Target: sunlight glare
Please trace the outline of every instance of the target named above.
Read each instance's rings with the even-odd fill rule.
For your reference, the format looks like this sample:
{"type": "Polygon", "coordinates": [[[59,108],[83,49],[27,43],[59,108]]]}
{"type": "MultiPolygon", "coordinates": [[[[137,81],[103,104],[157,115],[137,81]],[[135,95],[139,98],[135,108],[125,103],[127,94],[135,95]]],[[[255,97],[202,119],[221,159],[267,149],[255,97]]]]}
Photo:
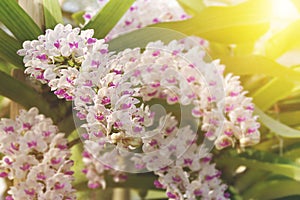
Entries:
{"type": "Polygon", "coordinates": [[[290,0],[273,0],[273,17],[279,19],[295,19],[299,17],[299,14],[296,7],[294,5],[290,0]]]}

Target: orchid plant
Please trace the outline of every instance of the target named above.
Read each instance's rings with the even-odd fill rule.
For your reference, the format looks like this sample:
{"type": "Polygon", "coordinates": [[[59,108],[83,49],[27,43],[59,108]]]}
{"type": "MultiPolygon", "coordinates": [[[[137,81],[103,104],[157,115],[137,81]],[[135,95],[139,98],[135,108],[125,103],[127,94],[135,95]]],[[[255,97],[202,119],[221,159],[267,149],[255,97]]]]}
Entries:
{"type": "MultiPolygon", "coordinates": [[[[299,60],[295,59],[295,66],[288,66],[293,55],[285,59],[284,54],[296,52],[300,43],[294,35],[299,32],[299,15],[296,9],[295,19],[284,19],[285,24],[276,29],[274,18],[275,1],[263,0],[232,1],[228,6],[225,1],[165,0],[125,0],[98,0],[88,5],[81,11],[71,13],[56,0],[41,0],[42,10],[27,9],[36,6],[34,2],[27,3],[27,8],[21,1],[1,0],[0,5],[0,19],[2,23],[0,49],[1,116],[0,125],[0,176],[5,182],[4,196],[5,200],[38,199],[112,199],[118,187],[131,194],[117,197],[117,199],[168,199],[183,200],[212,199],[299,199],[299,130],[299,60]],[[15,108],[19,114],[14,116],[15,108]]],[[[299,8],[297,1],[289,1],[293,8],[299,8]]]]}

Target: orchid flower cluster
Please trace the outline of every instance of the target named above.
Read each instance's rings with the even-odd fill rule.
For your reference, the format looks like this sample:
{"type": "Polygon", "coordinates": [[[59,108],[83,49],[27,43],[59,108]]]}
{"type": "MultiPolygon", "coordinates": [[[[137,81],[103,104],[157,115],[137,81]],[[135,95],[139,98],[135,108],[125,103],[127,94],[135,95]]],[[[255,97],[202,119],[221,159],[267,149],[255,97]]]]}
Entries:
{"type": "MultiPolygon", "coordinates": [[[[217,61],[207,62],[205,52],[199,42],[190,42],[190,38],[171,41],[168,45],[160,41],[150,43],[144,48],[126,49],[118,53],[110,52],[104,40],[93,38],[93,30],[87,30],[81,31],[68,25],[64,26],[60,24],[52,30],[47,30],[46,34],[33,41],[26,41],[18,54],[24,56],[25,72],[42,83],[48,84],[57,96],[73,102],[73,108],[81,127],[80,135],[85,145],[83,160],[85,167],[83,171],[88,179],[88,187],[93,188],[104,188],[106,184],[104,174],[110,173],[116,182],[125,181],[127,176],[125,172],[140,172],[153,171],[158,177],[154,184],[158,188],[166,190],[169,199],[228,199],[227,186],[220,180],[221,172],[215,168],[215,164],[211,164],[212,155],[207,153],[206,141],[212,143],[220,150],[227,147],[237,147],[242,148],[258,143],[260,136],[258,129],[257,117],[253,115],[253,105],[240,84],[239,77],[230,74],[224,77],[224,66],[217,61]],[[151,109],[151,101],[159,100],[162,105],[180,105],[180,115],[170,111],[161,116],[157,116],[151,109]],[[185,124],[184,117],[190,117],[192,124],[185,124]]],[[[25,196],[28,192],[35,195],[39,194],[41,186],[22,190],[25,196]]],[[[15,178],[11,173],[12,169],[5,170],[1,175],[15,178]]],[[[59,188],[72,188],[66,183],[58,182],[59,188]]],[[[66,159],[70,157],[58,155],[55,161],[66,159]]],[[[60,173],[66,172],[61,168],[55,168],[60,173]]],[[[60,137],[60,144],[66,141],[60,137]]],[[[46,164],[42,169],[50,167],[46,164]]]]}
{"type": "MultiPolygon", "coordinates": [[[[23,45],[24,49],[18,51],[18,54],[24,56],[24,61],[26,69],[25,73],[29,74],[37,80],[43,83],[47,83],[51,89],[59,98],[63,98],[70,101],[74,96],[74,81],[79,73],[79,69],[84,63],[82,62],[88,62],[86,58],[87,56],[92,54],[96,51],[95,48],[99,49],[101,54],[108,54],[107,46],[104,42],[104,40],[97,40],[92,38],[93,32],[92,30],[81,31],[77,28],[72,29],[71,25],[64,26],[59,24],[52,30],[47,30],[45,35],[41,35],[38,40],[30,41],[25,41],[23,45]]],[[[91,64],[96,66],[100,63],[93,63],[91,64]]]]}
{"type": "Polygon", "coordinates": [[[67,141],[64,133],[59,133],[57,127],[52,124],[52,120],[42,115],[38,114],[37,108],[32,108],[28,111],[22,110],[16,120],[8,119],[1,119],[0,124],[0,153],[5,155],[0,162],[0,177],[9,179],[13,181],[8,193],[6,200],[32,199],[76,199],[75,192],[72,186],[73,176],[74,171],[70,170],[74,163],[70,158],[71,154],[68,148],[67,141]]]}

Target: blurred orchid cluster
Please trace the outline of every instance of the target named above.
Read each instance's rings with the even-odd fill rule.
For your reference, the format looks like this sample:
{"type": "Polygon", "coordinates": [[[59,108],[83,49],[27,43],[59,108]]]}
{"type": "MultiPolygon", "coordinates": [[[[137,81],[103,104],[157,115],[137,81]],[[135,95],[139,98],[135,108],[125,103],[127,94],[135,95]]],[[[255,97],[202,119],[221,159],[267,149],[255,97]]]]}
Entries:
{"type": "MultiPolygon", "coordinates": [[[[80,128],[79,134],[85,148],[82,158],[84,165],[82,171],[88,179],[88,186],[93,189],[106,187],[105,175],[113,176],[115,182],[125,182],[129,173],[152,172],[158,177],[154,183],[155,187],[165,190],[168,199],[229,199],[228,187],[221,179],[221,173],[212,162],[214,156],[208,152],[215,146],[218,151],[228,147],[241,149],[258,143],[260,139],[258,117],[253,115],[254,105],[240,84],[239,77],[231,74],[224,76],[225,66],[220,64],[218,60],[207,61],[205,48],[209,45],[207,41],[196,37],[190,37],[165,43],[161,41],[149,42],[145,48],[126,49],[119,52],[109,51],[108,41],[122,34],[154,23],[188,19],[189,17],[175,1],[137,0],[105,39],[93,38],[93,29],[83,30],[67,25],[57,24],[53,30],[49,29],[35,40],[23,42],[23,48],[17,52],[22,58],[26,68],[25,73],[44,84],[48,85],[57,97],[73,103],[73,109],[80,128]],[[151,108],[151,103],[154,101],[162,105],[180,106],[181,113],[171,109],[159,117],[151,108]],[[189,123],[185,123],[185,118],[189,123]]],[[[22,110],[17,120],[2,119],[0,123],[0,152],[5,155],[0,164],[0,175],[13,181],[7,200],[16,199],[75,199],[72,183],[73,177],[70,168],[74,163],[70,158],[69,147],[63,133],[59,133],[52,121],[39,114],[35,107],[26,112],[22,110]]],[[[107,2],[98,0],[97,7],[89,7],[83,16],[87,23],[107,2]]]]}

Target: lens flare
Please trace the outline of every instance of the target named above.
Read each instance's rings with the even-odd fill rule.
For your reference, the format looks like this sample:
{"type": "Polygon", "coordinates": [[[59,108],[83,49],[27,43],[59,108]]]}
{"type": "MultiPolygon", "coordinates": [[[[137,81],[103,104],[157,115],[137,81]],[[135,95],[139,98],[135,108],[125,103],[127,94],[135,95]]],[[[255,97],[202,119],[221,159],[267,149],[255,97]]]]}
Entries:
{"type": "Polygon", "coordinates": [[[272,13],[274,18],[278,19],[282,19],[286,20],[291,19],[295,19],[299,17],[299,14],[296,7],[294,5],[290,0],[273,0],[273,4],[272,13]]]}

